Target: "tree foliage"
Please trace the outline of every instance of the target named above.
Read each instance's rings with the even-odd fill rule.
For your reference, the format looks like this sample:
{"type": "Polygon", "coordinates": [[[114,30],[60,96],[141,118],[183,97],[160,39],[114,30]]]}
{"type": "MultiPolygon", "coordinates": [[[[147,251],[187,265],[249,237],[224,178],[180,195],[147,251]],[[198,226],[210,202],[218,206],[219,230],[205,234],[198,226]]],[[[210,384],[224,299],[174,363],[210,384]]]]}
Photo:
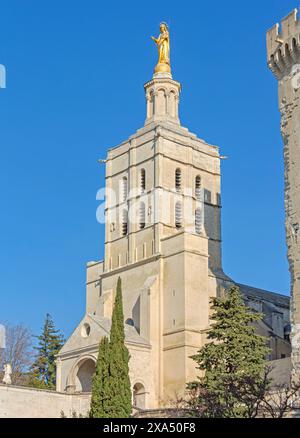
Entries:
{"type": "Polygon", "coordinates": [[[90,418],[106,418],[107,414],[107,399],[109,395],[109,342],[107,337],[103,337],[100,342],[95,374],[94,374],[93,378],[92,387],[92,394],[90,410],[90,418]]]}
{"type": "Polygon", "coordinates": [[[109,345],[103,339],[100,344],[96,375],[93,380],[92,397],[92,407],[89,416],[101,418],[126,418],[130,417],[132,408],[131,397],[131,388],[129,376],[129,352],[125,345],[124,318],[123,312],[122,293],[121,279],[119,277],[118,281],[114,307],[113,311],[109,345]]]}
{"type": "Polygon", "coordinates": [[[273,418],[284,418],[288,414],[293,411],[295,405],[299,410],[300,383],[291,382],[290,384],[279,384],[272,386],[265,396],[262,404],[260,408],[260,414],[262,417],[273,418]]]}
{"type": "Polygon", "coordinates": [[[28,370],[31,364],[32,356],[32,336],[30,330],[25,326],[21,324],[13,325],[6,324],[5,327],[6,349],[0,349],[0,371],[2,371],[5,364],[9,363],[12,368],[12,383],[16,385],[22,385],[26,384],[28,370]]]}
{"type": "Polygon", "coordinates": [[[197,391],[197,397],[193,399],[194,408],[201,417],[223,417],[227,418],[242,417],[255,417],[258,413],[261,402],[264,397],[269,385],[266,369],[266,358],[268,351],[265,338],[256,333],[253,323],[262,319],[262,315],[253,311],[245,305],[242,297],[238,288],[234,286],[230,288],[224,299],[212,298],[213,322],[208,333],[208,342],[197,354],[192,357],[197,363],[197,368],[203,372],[198,381],[188,384],[189,391],[197,391]]]}
{"type": "Polygon", "coordinates": [[[56,330],[54,323],[51,316],[47,313],[41,335],[37,336],[38,342],[38,346],[34,347],[37,352],[35,360],[31,368],[31,372],[30,385],[35,387],[49,389],[55,389],[56,381],[56,363],[55,365],[56,356],[63,345],[64,341],[63,336],[59,330],[56,330]]]}
{"type": "Polygon", "coordinates": [[[122,293],[121,278],[118,279],[115,302],[112,317],[112,322],[110,336],[110,344],[109,367],[110,372],[109,387],[109,394],[107,408],[110,418],[126,418],[130,417],[132,408],[131,403],[131,389],[129,375],[129,352],[125,345],[124,319],[123,310],[122,293]]]}

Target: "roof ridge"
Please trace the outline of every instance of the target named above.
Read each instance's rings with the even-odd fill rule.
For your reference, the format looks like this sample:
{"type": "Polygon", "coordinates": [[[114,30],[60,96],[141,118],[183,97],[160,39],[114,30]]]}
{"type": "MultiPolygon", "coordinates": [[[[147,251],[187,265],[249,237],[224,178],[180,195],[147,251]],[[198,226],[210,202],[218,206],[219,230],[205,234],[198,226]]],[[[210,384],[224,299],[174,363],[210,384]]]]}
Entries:
{"type": "Polygon", "coordinates": [[[290,299],[290,296],[288,295],[281,294],[277,292],[273,292],[265,289],[263,289],[256,287],[241,283],[235,283],[239,286],[243,287],[247,287],[247,288],[263,292],[263,293],[267,293],[273,295],[284,298],[285,299],[290,299]]]}

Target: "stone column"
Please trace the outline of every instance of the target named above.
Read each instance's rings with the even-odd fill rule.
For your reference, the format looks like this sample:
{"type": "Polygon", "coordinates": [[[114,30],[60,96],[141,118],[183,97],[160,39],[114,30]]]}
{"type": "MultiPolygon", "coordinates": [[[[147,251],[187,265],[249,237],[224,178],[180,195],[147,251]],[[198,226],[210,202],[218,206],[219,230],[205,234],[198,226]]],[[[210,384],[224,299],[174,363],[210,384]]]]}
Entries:
{"type": "Polygon", "coordinates": [[[281,130],[284,146],[285,183],[286,242],[289,266],[291,278],[291,314],[292,334],[291,332],[293,378],[294,382],[300,380],[300,104],[300,26],[297,16],[297,10],[293,10],[282,22],[280,34],[278,24],[268,31],[267,36],[268,65],[278,80],[279,96],[279,107],[281,115],[281,130]]]}
{"type": "Polygon", "coordinates": [[[61,383],[61,371],[62,365],[60,357],[59,356],[56,360],[56,391],[58,392],[62,392],[61,383]]]}

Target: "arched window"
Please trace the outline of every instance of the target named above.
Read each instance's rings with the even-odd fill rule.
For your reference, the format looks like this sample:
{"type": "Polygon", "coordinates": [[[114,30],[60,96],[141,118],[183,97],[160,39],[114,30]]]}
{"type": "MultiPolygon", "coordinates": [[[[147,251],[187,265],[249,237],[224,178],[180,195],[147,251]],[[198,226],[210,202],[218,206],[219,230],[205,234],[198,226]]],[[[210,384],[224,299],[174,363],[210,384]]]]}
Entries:
{"type": "Polygon", "coordinates": [[[167,110],[167,103],[166,90],[162,88],[162,89],[157,90],[157,106],[155,103],[155,107],[154,109],[156,114],[160,115],[165,114],[166,114],[167,110]]]}
{"type": "Polygon", "coordinates": [[[175,186],[177,192],[181,191],[181,169],[177,168],[175,172],[175,186]]]}
{"type": "Polygon", "coordinates": [[[121,202],[122,202],[126,201],[128,193],[128,182],[127,177],[123,177],[121,182],[120,193],[121,202]]]}
{"type": "Polygon", "coordinates": [[[93,359],[88,358],[88,359],[83,361],[78,368],[78,371],[75,380],[76,387],[76,391],[81,392],[91,392],[92,386],[92,379],[95,372],[95,362],[93,359]]]}
{"type": "Polygon", "coordinates": [[[140,203],[139,214],[139,223],[140,229],[144,229],[145,228],[146,220],[146,214],[145,203],[143,202],[140,203]]]}
{"type": "Polygon", "coordinates": [[[127,210],[123,210],[122,215],[122,223],[121,228],[122,236],[126,236],[128,231],[128,214],[127,210]]]}
{"type": "Polygon", "coordinates": [[[151,91],[150,96],[150,100],[149,105],[150,103],[149,110],[149,117],[152,117],[154,115],[154,111],[155,99],[154,93],[155,92],[151,91]]]}
{"type": "Polygon", "coordinates": [[[200,234],[202,229],[202,212],[200,208],[197,208],[195,211],[195,232],[198,234],[200,234]]]}
{"type": "Polygon", "coordinates": [[[175,225],[177,229],[180,229],[182,226],[182,204],[179,200],[175,205],[175,225]]]}
{"type": "Polygon", "coordinates": [[[201,199],[201,178],[198,174],[198,176],[196,176],[195,181],[195,196],[198,201],[202,200],[201,199]]]}
{"type": "Polygon", "coordinates": [[[172,117],[176,117],[176,95],[175,91],[171,90],[168,101],[169,105],[169,113],[172,117]]]}
{"type": "Polygon", "coordinates": [[[285,54],[286,56],[290,54],[289,44],[286,43],[285,48],[285,54]]]}
{"type": "Polygon", "coordinates": [[[146,392],[144,387],[143,384],[139,383],[136,383],[133,388],[133,404],[136,408],[145,409],[145,404],[146,392]]]}
{"type": "Polygon", "coordinates": [[[143,193],[146,189],[146,174],[145,169],[141,169],[140,176],[140,184],[141,190],[143,193]]]}

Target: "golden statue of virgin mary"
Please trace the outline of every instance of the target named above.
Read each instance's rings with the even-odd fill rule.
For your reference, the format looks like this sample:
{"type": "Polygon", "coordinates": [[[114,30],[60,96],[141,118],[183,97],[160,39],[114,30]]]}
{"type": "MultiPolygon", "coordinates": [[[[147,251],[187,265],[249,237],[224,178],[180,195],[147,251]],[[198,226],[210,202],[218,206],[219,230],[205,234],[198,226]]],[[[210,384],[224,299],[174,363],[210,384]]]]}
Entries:
{"type": "Polygon", "coordinates": [[[153,41],[157,44],[158,50],[158,63],[155,68],[155,73],[161,72],[165,72],[169,73],[171,72],[170,61],[170,39],[168,27],[166,23],[161,23],[160,26],[160,34],[158,38],[156,38],[152,36],[153,41]]]}

